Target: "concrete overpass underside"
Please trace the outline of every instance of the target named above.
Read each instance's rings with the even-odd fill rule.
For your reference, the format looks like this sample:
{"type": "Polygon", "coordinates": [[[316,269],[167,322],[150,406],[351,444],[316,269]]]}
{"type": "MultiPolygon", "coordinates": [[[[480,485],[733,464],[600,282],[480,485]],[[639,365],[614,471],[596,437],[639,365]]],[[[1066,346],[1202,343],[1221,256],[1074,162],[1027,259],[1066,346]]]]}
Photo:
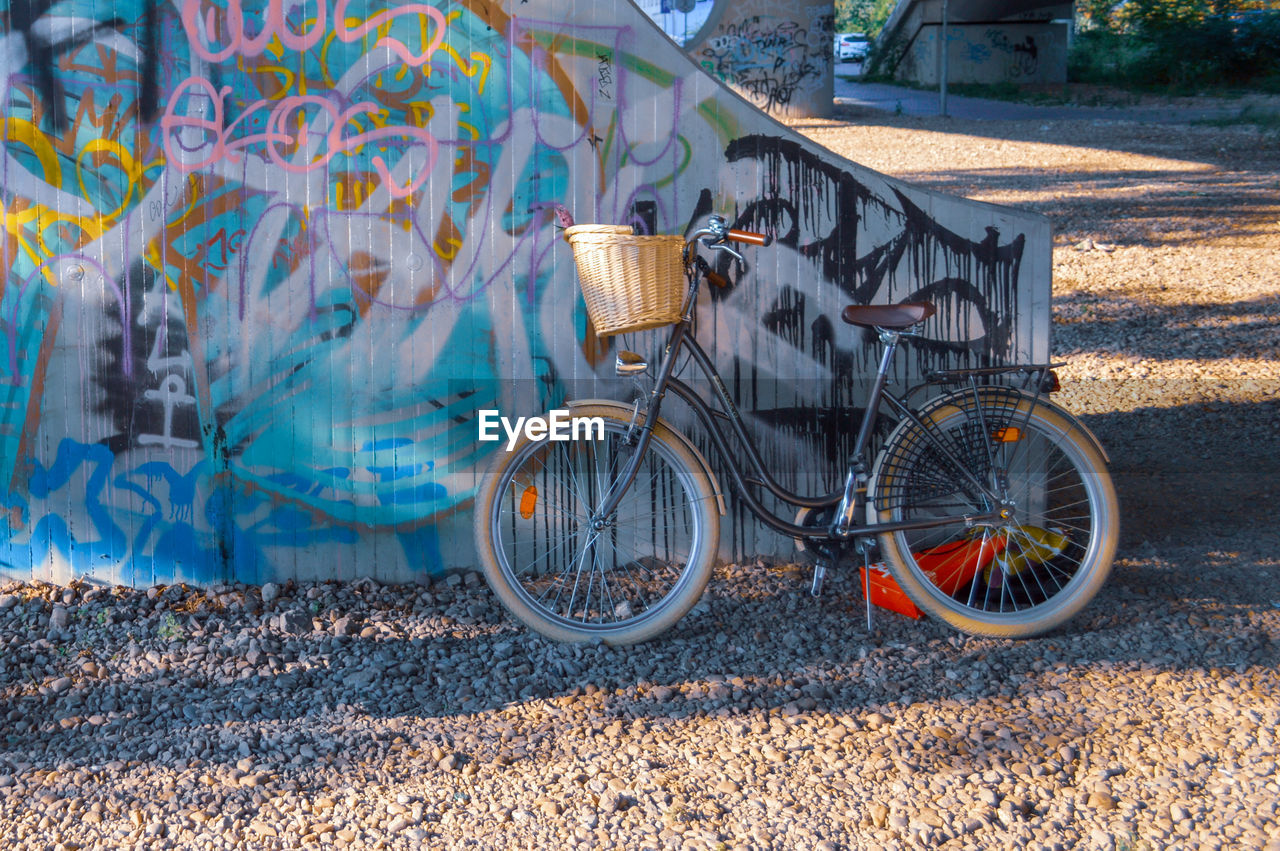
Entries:
{"type": "Polygon", "coordinates": [[[946,35],[942,36],[943,0],[900,0],[881,34],[879,43],[889,54],[887,64],[880,66],[899,79],[925,85],[938,85],[944,57],[941,45],[946,44],[947,79],[954,83],[996,83],[1006,81],[1029,83],[1060,83],[1066,81],[1068,43],[1072,3],[1041,0],[948,0],[946,35]]]}

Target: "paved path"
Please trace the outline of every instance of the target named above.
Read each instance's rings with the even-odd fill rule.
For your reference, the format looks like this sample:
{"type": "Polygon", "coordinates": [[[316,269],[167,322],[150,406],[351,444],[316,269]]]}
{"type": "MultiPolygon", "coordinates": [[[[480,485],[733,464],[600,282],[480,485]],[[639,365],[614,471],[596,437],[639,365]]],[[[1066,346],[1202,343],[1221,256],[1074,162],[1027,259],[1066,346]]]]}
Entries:
{"type": "MultiPolygon", "coordinates": [[[[1174,107],[1118,107],[1040,106],[948,94],[948,115],[960,119],[997,120],[1057,120],[1082,119],[1132,121],[1148,123],[1187,123],[1198,120],[1236,117],[1252,103],[1244,98],[1229,107],[1220,106],[1200,108],[1174,107]]],[[[835,104],[857,106],[914,116],[936,116],[940,114],[938,93],[879,83],[852,82],[839,78],[841,65],[837,65],[834,93],[835,104]]]]}

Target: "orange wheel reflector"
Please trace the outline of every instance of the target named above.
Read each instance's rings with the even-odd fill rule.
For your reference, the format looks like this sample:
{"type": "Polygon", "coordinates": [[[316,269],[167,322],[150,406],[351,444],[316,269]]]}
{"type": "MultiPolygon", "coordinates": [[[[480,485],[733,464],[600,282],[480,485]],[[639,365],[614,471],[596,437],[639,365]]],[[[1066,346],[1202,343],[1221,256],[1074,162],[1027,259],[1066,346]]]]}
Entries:
{"type": "Polygon", "coordinates": [[[521,517],[527,520],[531,518],[534,512],[536,506],[538,494],[536,486],[528,486],[523,493],[520,502],[519,510],[521,517]]]}
{"type": "Polygon", "coordinates": [[[993,435],[994,441],[1000,443],[1016,442],[1020,440],[1022,436],[1020,428],[1010,426],[1001,428],[996,430],[993,435]]]}

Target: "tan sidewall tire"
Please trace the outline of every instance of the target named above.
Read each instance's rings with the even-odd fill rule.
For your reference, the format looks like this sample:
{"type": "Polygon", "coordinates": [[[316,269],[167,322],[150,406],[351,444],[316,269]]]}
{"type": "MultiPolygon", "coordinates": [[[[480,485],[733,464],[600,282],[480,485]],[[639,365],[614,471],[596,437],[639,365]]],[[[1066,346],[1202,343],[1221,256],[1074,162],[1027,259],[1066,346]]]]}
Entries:
{"type": "MultiPolygon", "coordinates": [[[[603,641],[611,645],[624,645],[646,641],[671,628],[697,603],[711,575],[719,541],[719,514],[713,486],[699,460],[686,448],[682,439],[660,421],[653,431],[653,441],[661,443],[674,461],[687,473],[698,518],[701,542],[698,553],[691,559],[676,584],[677,594],[666,599],[652,615],[641,619],[632,627],[612,632],[578,629],[549,617],[531,606],[512,584],[502,567],[490,530],[496,500],[502,484],[510,474],[508,467],[521,457],[522,450],[532,442],[522,436],[510,452],[503,449],[498,452],[483,479],[476,498],[473,530],[478,556],[487,582],[507,610],[521,622],[548,638],[563,642],[603,641]]],[[[631,420],[620,416],[616,407],[583,405],[572,407],[572,418],[598,417],[626,426],[631,420]]]]}
{"type": "MultiPolygon", "coordinates": [[[[1110,573],[1118,539],[1119,523],[1118,501],[1105,461],[1084,430],[1072,427],[1072,418],[1052,409],[1036,405],[1031,419],[1043,425],[1046,433],[1054,437],[1066,455],[1078,464],[1096,512],[1096,531],[1078,577],[1050,601],[1031,611],[984,619],[958,602],[940,600],[937,593],[930,591],[918,574],[914,561],[903,555],[906,544],[902,533],[887,533],[879,536],[882,552],[894,578],[910,599],[923,611],[968,634],[1007,638],[1027,638],[1047,632],[1069,621],[1089,603],[1105,583],[1110,573]]],[[[963,415],[958,408],[942,406],[926,419],[942,427],[952,417],[963,415]]],[[[904,420],[891,435],[880,458],[888,457],[893,444],[909,431],[911,423],[904,420]]],[[[894,519],[892,511],[877,512],[880,523],[894,519]]],[[[1029,399],[1019,403],[1019,410],[1024,414],[1032,403],[1029,399]]],[[[871,481],[880,483],[879,460],[871,481]]]]}

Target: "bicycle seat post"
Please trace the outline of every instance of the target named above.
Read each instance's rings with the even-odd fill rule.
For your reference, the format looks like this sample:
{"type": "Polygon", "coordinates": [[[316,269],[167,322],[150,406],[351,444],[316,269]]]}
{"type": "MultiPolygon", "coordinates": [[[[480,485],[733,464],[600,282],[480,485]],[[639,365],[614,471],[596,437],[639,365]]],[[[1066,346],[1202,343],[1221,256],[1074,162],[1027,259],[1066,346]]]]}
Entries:
{"type": "Polygon", "coordinates": [[[852,528],[856,525],[856,514],[859,507],[858,492],[864,487],[869,473],[865,458],[865,450],[875,426],[876,416],[898,343],[901,337],[901,331],[877,327],[880,341],[885,345],[880,364],[866,406],[856,439],[842,498],[836,513],[832,529],[835,536],[842,538],[848,537],[852,528]]]}

